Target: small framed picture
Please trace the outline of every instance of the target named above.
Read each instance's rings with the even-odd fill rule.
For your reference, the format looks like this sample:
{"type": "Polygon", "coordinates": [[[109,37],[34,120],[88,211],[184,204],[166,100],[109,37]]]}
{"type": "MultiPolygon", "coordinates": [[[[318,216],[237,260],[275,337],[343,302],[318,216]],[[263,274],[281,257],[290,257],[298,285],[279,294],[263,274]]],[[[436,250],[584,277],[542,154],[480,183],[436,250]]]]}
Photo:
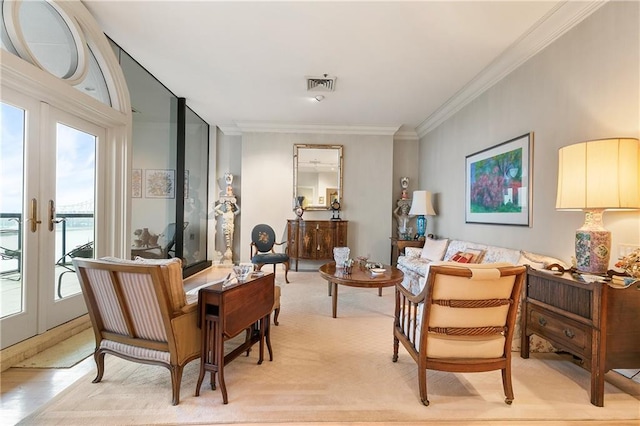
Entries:
{"type": "Polygon", "coordinates": [[[145,169],[145,198],[175,198],[175,170],[169,169],[145,169]]]}
{"type": "Polygon", "coordinates": [[[142,196],[142,173],[141,169],[132,169],[132,198],[141,198],[142,196]]]}

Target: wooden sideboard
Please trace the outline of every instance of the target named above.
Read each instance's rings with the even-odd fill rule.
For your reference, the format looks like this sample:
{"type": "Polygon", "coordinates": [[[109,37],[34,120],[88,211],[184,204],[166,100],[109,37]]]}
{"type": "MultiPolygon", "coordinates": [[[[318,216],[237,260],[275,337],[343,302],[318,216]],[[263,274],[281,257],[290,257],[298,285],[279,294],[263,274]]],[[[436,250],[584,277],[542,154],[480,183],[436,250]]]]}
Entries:
{"type": "Polygon", "coordinates": [[[338,247],[347,246],[347,237],[348,221],[342,220],[304,220],[288,220],[287,228],[288,253],[291,260],[295,260],[295,270],[298,271],[298,262],[300,259],[307,260],[333,260],[333,248],[338,247]]]}
{"type": "Polygon", "coordinates": [[[636,284],[624,289],[612,288],[608,284],[599,282],[587,283],[576,280],[571,274],[554,275],[550,273],[529,269],[523,309],[522,326],[521,357],[529,358],[529,336],[535,334],[547,340],[559,349],[569,352],[582,360],[582,364],[591,374],[590,394],[592,405],[604,406],[604,373],[615,368],[640,368],[640,292],[636,284]]]}

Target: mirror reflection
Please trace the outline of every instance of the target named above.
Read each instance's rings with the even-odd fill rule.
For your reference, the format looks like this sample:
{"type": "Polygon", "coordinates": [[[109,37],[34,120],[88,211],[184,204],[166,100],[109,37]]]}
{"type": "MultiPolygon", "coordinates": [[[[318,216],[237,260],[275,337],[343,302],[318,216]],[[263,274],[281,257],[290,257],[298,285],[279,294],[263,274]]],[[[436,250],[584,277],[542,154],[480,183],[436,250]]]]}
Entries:
{"type": "Polygon", "coordinates": [[[343,158],[341,145],[308,145],[296,144],[294,148],[294,201],[303,195],[302,207],[307,210],[329,210],[331,204],[335,199],[342,203],[342,172],[343,158]]]}

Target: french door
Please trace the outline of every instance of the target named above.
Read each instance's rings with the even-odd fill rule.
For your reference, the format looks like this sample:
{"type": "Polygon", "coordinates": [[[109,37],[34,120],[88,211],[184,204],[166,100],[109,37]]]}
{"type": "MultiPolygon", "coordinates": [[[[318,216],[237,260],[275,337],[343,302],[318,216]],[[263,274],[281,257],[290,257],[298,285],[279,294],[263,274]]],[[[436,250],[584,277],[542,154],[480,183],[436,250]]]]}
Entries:
{"type": "Polygon", "coordinates": [[[0,177],[2,181],[0,203],[0,245],[2,249],[1,270],[0,336],[2,348],[38,334],[86,313],[86,308],[72,264],[73,257],[94,257],[101,217],[98,211],[104,190],[99,177],[104,176],[99,167],[106,129],[46,104],[9,90],[3,90],[2,96],[0,177]]]}

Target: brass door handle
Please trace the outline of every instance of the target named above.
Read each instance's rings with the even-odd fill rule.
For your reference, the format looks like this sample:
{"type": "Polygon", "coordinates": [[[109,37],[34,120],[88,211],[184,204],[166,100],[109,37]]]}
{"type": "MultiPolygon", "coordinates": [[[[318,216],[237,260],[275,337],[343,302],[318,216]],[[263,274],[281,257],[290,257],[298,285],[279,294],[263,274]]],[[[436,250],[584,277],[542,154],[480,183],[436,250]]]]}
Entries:
{"type": "Polygon", "coordinates": [[[42,223],[41,221],[37,220],[37,199],[33,198],[32,199],[30,203],[30,217],[26,220],[31,223],[30,228],[31,232],[34,233],[37,231],[37,225],[42,223]]]}
{"type": "Polygon", "coordinates": [[[572,331],[568,329],[565,329],[563,330],[566,337],[571,338],[571,339],[575,337],[575,333],[572,331]]]}
{"type": "Polygon", "coordinates": [[[538,321],[541,326],[546,326],[547,322],[546,318],[540,317],[538,321]]]}
{"type": "Polygon", "coordinates": [[[63,222],[66,219],[55,219],[55,204],[53,200],[49,200],[49,221],[48,225],[49,231],[54,231],[55,229],[55,224],[63,222]]]}

